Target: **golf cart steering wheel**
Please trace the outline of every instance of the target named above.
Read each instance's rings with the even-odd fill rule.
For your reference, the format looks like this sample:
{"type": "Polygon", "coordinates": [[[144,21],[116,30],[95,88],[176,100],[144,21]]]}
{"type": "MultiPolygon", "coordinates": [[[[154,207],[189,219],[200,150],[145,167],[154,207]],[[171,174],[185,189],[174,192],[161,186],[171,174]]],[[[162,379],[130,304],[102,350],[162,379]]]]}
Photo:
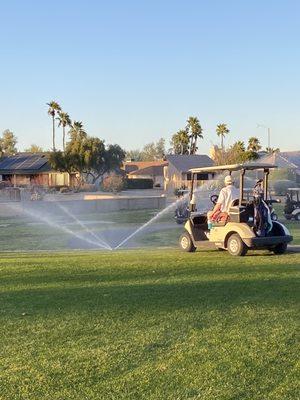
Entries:
{"type": "Polygon", "coordinates": [[[217,201],[219,196],[215,194],[213,195],[211,195],[210,198],[211,202],[215,205],[217,204],[217,201]]]}

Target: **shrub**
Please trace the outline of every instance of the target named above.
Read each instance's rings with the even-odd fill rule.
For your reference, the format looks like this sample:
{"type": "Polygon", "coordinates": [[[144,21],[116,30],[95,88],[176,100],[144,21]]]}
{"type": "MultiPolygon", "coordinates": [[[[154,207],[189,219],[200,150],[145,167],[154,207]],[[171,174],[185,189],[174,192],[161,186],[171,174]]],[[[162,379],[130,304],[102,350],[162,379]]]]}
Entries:
{"type": "Polygon", "coordinates": [[[82,192],[95,192],[97,191],[97,187],[96,184],[84,183],[80,186],[79,191],[82,192]]]}
{"type": "Polygon", "coordinates": [[[104,191],[116,193],[121,192],[124,188],[124,180],[122,176],[116,175],[111,175],[103,179],[102,186],[102,190],[104,191]]]}
{"type": "Polygon", "coordinates": [[[126,185],[127,189],[152,189],[153,187],[153,180],[151,179],[145,179],[139,178],[137,179],[127,179],[126,185]]]}
{"type": "Polygon", "coordinates": [[[66,187],[61,187],[59,191],[59,192],[63,194],[64,193],[69,193],[70,192],[70,188],[66,187]]]}

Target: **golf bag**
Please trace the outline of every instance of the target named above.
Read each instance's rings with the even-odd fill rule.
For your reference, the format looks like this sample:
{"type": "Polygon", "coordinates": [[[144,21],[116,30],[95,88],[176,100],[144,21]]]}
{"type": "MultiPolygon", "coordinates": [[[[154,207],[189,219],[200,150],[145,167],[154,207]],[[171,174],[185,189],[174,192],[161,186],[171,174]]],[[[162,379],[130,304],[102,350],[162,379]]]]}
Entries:
{"type": "Polygon", "coordinates": [[[262,237],[267,236],[272,229],[273,225],[271,217],[270,209],[266,203],[263,199],[262,181],[261,180],[257,182],[254,188],[253,195],[254,193],[254,203],[253,201],[254,209],[254,224],[253,229],[257,236],[262,237]]]}

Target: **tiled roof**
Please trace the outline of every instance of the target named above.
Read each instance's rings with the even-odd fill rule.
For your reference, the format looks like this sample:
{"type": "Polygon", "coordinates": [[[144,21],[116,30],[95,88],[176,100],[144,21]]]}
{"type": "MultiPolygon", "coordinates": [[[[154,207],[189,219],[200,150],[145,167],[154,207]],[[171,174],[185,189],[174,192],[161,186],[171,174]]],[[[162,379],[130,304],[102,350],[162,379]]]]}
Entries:
{"type": "Polygon", "coordinates": [[[280,168],[285,168],[294,169],[300,172],[300,151],[292,151],[290,152],[280,152],[269,154],[266,155],[261,157],[258,162],[269,163],[277,165],[280,168]]]}
{"type": "Polygon", "coordinates": [[[168,164],[168,162],[162,160],[160,161],[136,161],[138,162],[132,161],[124,162],[123,166],[124,170],[128,173],[142,169],[148,168],[151,167],[160,167],[162,168],[168,164]]]}
{"type": "Polygon", "coordinates": [[[209,167],[214,165],[214,163],[212,159],[207,155],[202,155],[197,154],[193,155],[169,155],[166,157],[170,164],[171,163],[178,171],[183,172],[188,172],[190,169],[199,167],[209,167]]]}
{"type": "Polygon", "coordinates": [[[164,174],[163,170],[165,165],[154,165],[152,166],[148,166],[144,168],[141,168],[137,170],[131,172],[127,175],[140,175],[140,176],[144,175],[159,176],[163,176],[164,174]]]}

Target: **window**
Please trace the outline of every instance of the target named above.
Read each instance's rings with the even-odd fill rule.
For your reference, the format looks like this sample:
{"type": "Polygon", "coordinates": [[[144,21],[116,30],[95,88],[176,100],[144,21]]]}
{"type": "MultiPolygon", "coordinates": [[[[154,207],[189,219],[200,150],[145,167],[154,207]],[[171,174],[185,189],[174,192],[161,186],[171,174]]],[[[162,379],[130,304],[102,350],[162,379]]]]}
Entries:
{"type": "Polygon", "coordinates": [[[197,180],[208,180],[208,174],[204,173],[198,173],[197,176],[197,180]]]}

